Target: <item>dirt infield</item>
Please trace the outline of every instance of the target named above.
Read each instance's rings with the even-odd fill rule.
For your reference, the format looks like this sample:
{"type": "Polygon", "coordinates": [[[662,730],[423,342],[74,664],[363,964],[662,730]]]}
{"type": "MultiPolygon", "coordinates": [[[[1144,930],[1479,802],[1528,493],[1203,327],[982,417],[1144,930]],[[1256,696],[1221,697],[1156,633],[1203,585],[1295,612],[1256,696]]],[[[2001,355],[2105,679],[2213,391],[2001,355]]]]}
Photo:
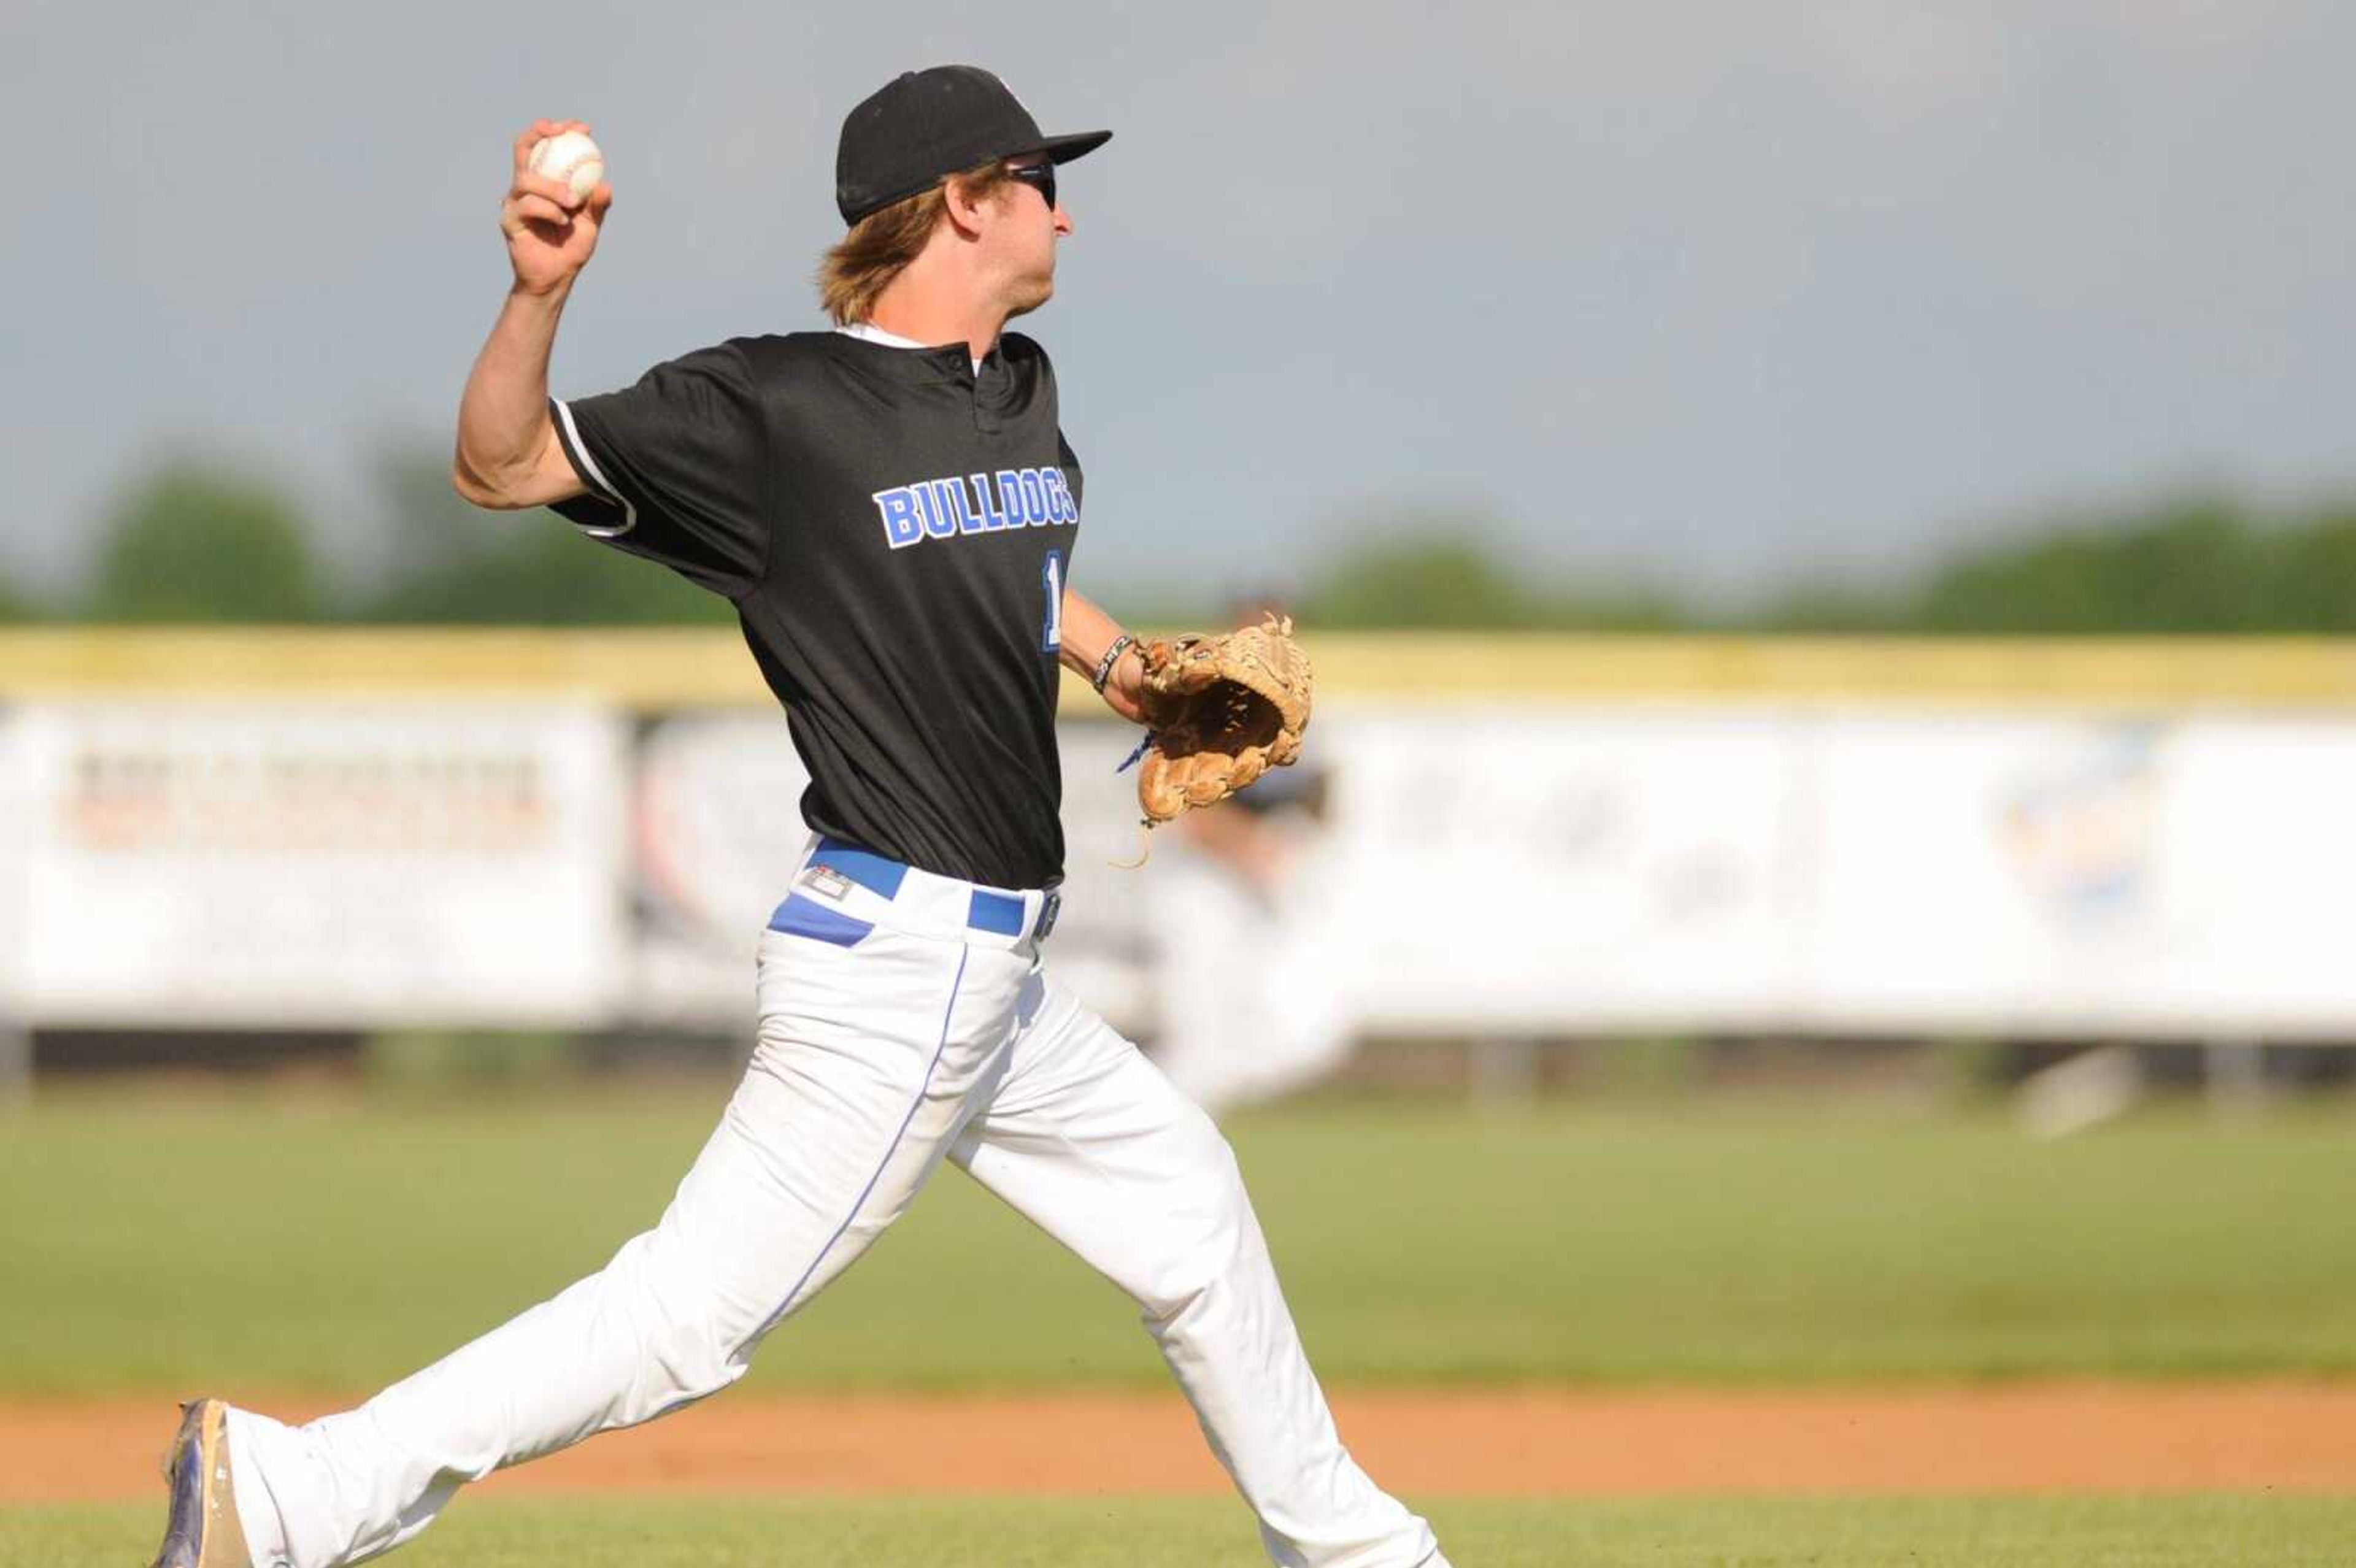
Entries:
{"type": "MultiPolygon", "coordinates": [[[[1367,1392],[1336,1396],[1337,1415],[1355,1453],[1388,1487],[1412,1496],[1612,1494],[1698,1490],[2356,1489],[2356,1386],[2280,1383],[2161,1386],[2072,1383],[1907,1391],[1367,1392]]],[[[613,1435],[494,1479],[497,1491],[664,1490],[873,1492],[904,1490],[1052,1494],[1218,1491],[1226,1486],[1180,1399],[1167,1395],[727,1397],[642,1429],[613,1435]]],[[[155,1495],[155,1460],[174,1422],[169,1401],[0,1403],[0,1505],[155,1495]]],[[[252,1402],[286,1418],[307,1415],[341,1403],[316,1399],[252,1402]]]]}

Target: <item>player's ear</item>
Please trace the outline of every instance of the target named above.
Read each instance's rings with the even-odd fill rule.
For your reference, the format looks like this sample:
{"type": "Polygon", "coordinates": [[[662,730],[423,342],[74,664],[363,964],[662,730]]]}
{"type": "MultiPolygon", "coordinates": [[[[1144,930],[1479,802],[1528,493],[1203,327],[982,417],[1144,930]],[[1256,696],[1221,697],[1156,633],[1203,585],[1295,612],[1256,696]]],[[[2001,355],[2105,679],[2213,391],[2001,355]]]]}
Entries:
{"type": "Polygon", "coordinates": [[[969,239],[978,237],[986,221],[985,212],[995,197],[991,195],[977,195],[970,185],[960,176],[951,176],[943,185],[943,206],[948,219],[960,236],[969,239]]]}

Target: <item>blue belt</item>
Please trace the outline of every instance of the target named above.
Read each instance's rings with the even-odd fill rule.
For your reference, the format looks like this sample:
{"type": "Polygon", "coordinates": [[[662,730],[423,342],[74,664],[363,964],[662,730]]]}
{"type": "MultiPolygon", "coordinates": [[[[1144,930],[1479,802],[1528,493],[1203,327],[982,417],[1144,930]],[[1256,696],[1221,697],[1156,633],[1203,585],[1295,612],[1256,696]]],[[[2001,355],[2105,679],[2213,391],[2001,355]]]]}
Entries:
{"type": "MultiPolygon", "coordinates": [[[[846,879],[888,900],[896,897],[909,868],[898,861],[836,839],[822,837],[809,864],[829,868],[846,879]]],[[[850,945],[866,934],[871,923],[858,921],[794,894],[779,906],[769,927],[850,945]]],[[[966,924],[971,929],[1017,938],[1024,933],[1024,899],[975,886],[971,890],[966,924]]],[[[1060,909],[1060,891],[1047,889],[1034,936],[1042,941],[1051,933],[1060,909]]]]}

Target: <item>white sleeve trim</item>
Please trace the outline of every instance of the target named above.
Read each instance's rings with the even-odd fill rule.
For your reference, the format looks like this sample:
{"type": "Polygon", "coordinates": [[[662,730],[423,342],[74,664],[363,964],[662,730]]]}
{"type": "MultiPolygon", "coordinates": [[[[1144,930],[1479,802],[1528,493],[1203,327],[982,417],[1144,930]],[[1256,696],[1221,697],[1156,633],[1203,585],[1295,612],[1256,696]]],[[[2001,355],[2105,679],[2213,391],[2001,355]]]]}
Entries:
{"type": "Polygon", "coordinates": [[[590,485],[598,496],[620,507],[625,517],[617,526],[601,527],[571,519],[580,530],[591,536],[605,539],[619,537],[634,530],[638,517],[635,507],[605,475],[580,434],[569,405],[561,400],[552,400],[563,428],[563,435],[570,453],[577,459],[590,485]]]}

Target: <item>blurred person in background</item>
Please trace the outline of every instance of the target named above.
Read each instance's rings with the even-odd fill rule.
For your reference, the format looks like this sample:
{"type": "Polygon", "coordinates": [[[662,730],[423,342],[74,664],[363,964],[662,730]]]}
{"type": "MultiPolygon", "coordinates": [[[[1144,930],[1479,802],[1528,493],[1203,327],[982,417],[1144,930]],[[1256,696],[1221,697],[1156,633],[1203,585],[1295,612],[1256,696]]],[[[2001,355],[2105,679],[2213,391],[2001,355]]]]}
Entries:
{"type": "MultiPolygon", "coordinates": [[[[1345,1061],[1353,1044],[1345,983],[1349,955],[1338,940],[1333,878],[1323,841],[1331,775],[1312,749],[1291,767],[1275,770],[1215,808],[1190,812],[1171,826],[1166,848],[1151,865],[1146,889],[1158,1014],[1153,1060],[1178,1087],[1214,1115],[1314,1083],[1345,1061]]],[[[1230,624],[1246,626],[1287,612],[1280,599],[1268,595],[1241,599],[1230,607],[1230,624]]]]}
{"type": "Polygon", "coordinates": [[[1182,1091],[1215,1115],[1316,1083],[1346,1060],[1353,1042],[1344,978],[1347,955],[1337,944],[1321,843],[1326,783],[1312,757],[1273,773],[1217,808],[1191,813],[1173,827],[1171,846],[1154,863],[1147,888],[1159,1018],[1153,1060],[1182,1091]]]}

